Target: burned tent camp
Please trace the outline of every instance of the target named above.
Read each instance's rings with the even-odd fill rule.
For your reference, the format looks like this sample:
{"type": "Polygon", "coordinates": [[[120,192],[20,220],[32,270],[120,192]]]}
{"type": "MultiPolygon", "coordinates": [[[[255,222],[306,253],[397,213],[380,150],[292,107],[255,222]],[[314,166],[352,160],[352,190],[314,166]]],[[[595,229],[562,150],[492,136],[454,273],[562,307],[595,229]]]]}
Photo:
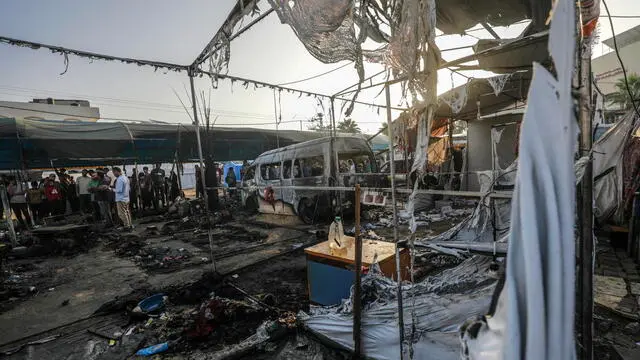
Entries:
{"type": "MultiPolygon", "coordinates": [[[[1,44],[61,54],[68,69],[70,56],[173,71],[189,80],[188,123],[117,121],[80,122],[0,118],[0,169],[9,175],[0,186],[4,209],[0,251],[2,282],[0,316],[4,335],[0,353],[10,358],[104,359],[154,355],[160,358],[225,359],[351,359],[567,359],[611,356],[623,341],[630,352],[638,339],[613,340],[630,321],[608,318],[608,310],[631,320],[637,305],[624,312],[626,304],[637,300],[637,251],[635,144],[636,118],[632,112],[592,146],[589,46],[600,2],[497,0],[476,3],[465,1],[238,0],[229,3],[230,12],[199,54],[188,65],[123,57],[0,36],[1,44]],[[233,75],[234,40],[257,29],[268,17],[290,32],[312,57],[325,64],[347,61],[359,81],[339,91],[323,91],[301,85],[337,70],[287,83],[233,75]],[[223,84],[242,84],[238,92],[263,90],[273,101],[272,124],[251,127],[218,125],[204,97],[200,76],[214,93],[223,84]],[[292,130],[284,120],[281,99],[288,94],[315,101],[311,131],[292,130]],[[602,231],[630,223],[624,251],[615,250],[602,231]],[[367,106],[378,113],[376,129],[359,134],[357,109],[367,106]],[[443,36],[468,35],[478,31],[487,35],[460,48],[439,40],[443,36]],[[451,89],[438,95],[438,77],[445,71],[451,76],[451,89]],[[594,335],[594,318],[617,323],[594,335]],[[186,163],[193,165],[189,189],[182,180],[186,163]],[[594,241],[605,256],[595,256],[594,241]],[[466,79],[454,87],[454,76],[466,79]]],[[[259,101],[245,101],[246,108],[259,107],[259,101]]]]}

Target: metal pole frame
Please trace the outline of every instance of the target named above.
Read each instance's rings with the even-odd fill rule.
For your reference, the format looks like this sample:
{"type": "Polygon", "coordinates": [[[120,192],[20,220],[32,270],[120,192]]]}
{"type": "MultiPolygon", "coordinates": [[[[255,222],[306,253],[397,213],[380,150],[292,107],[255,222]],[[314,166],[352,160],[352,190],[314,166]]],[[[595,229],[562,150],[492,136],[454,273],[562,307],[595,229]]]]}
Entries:
{"type": "Polygon", "coordinates": [[[404,356],[403,350],[404,338],[404,318],[403,307],[402,284],[402,273],[400,261],[400,252],[398,244],[398,219],[396,206],[395,171],[395,157],[393,123],[391,108],[390,91],[388,83],[385,87],[385,92],[387,108],[387,119],[389,140],[390,160],[390,176],[392,200],[393,218],[393,240],[396,245],[395,259],[397,283],[398,320],[400,345],[400,355],[399,359],[403,360],[404,356]]]}
{"type": "Polygon", "coordinates": [[[362,239],[360,231],[360,219],[361,205],[360,198],[361,192],[359,184],[356,184],[355,195],[355,266],[355,279],[354,288],[353,311],[354,316],[353,323],[354,351],[355,359],[359,359],[361,355],[361,323],[362,319],[361,298],[361,282],[362,260],[362,239]]]}
{"type": "MultiPolygon", "coordinates": [[[[189,72],[190,87],[191,91],[193,115],[198,149],[199,161],[201,172],[201,176],[200,176],[203,189],[203,197],[205,202],[205,206],[208,222],[210,212],[208,199],[208,195],[206,191],[206,185],[204,173],[204,163],[200,130],[197,107],[194,83],[194,72],[191,68],[189,72]]],[[[211,230],[211,226],[208,226],[208,236],[210,251],[210,260],[214,271],[216,271],[215,262],[213,258],[212,235],[211,230]]]]}
{"type": "Polygon", "coordinates": [[[581,130],[580,137],[580,151],[582,156],[590,157],[585,166],[584,175],[581,182],[581,207],[580,211],[581,229],[579,248],[580,253],[579,278],[581,289],[581,300],[580,304],[581,314],[582,354],[580,358],[588,360],[593,359],[593,300],[594,292],[593,288],[594,260],[593,215],[593,166],[591,154],[592,142],[591,91],[591,48],[588,43],[589,39],[583,35],[579,44],[580,78],[580,94],[579,121],[581,130]]]}
{"type": "Polygon", "coordinates": [[[14,226],[13,221],[11,217],[11,210],[9,200],[7,194],[7,190],[4,184],[0,184],[0,197],[5,218],[9,232],[9,236],[13,247],[17,247],[17,237],[14,226]]]}

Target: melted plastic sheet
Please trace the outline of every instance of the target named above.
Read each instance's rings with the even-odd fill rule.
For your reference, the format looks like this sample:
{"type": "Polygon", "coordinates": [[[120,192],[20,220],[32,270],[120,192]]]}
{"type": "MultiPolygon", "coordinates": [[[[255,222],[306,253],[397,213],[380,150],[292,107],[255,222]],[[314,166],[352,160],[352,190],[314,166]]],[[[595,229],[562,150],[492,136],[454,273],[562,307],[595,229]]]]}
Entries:
{"type": "Polygon", "coordinates": [[[598,140],[592,147],[593,157],[594,191],[595,213],[596,218],[600,221],[604,221],[610,218],[617,222],[621,222],[624,213],[623,198],[623,185],[624,169],[623,158],[624,154],[627,149],[632,130],[635,128],[637,119],[635,113],[631,110],[622,120],[617,123],[598,140]]]}
{"type": "Polygon", "coordinates": [[[555,6],[551,25],[549,46],[558,76],[558,80],[539,64],[534,63],[534,76],[522,129],[518,165],[518,172],[511,213],[511,223],[505,285],[501,292],[494,316],[467,324],[461,334],[466,359],[519,359],[536,360],[575,359],[574,323],[575,279],[574,207],[575,195],[574,154],[577,136],[577,127],[572,108],[571,87],[575,42],[574,1],[558,0],[555,6]]]}
{"type": "MultiPolygon", "coordinates": [[[[479,315],[487,311],[495,284],[495,273],[488,271],[490,258],[478,256],[467,259],[455,268],[446,270],[419,283],[402,287],[404,303],[405,332],[407,341],[413,342],[414,359],[432,359],[443,360],[460,358],[457,340],[457,328],[467,317],[479,315]],[[415,333],[411,330],[415,325],[415,333]]],[[[398,359],[400,352],[397,303],[397,282],[379,275],[374,274],[365,276],[362,283],[362,333],[363,355],[372,359],[398,359]]],[[[353,320],[351,299],[345,299],[341,305],[333,307],[313,307],[310,317],[303,316],[305,325],[316,334],[323,336],[348,349],[353,349],[353,320]]]]}

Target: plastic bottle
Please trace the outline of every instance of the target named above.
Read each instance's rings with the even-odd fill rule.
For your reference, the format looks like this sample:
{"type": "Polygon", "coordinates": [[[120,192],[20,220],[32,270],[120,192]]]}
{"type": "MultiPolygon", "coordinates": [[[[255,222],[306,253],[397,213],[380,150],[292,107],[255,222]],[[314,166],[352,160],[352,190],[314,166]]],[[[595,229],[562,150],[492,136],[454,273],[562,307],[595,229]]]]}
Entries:
{"type": "Polygon", "coordinates": [[[340,216],[336,216],[330,227],[329,234],[330,247],[334,248],[340,248],[344,247],[344,231],[340,216]]]}
{"type": "Polygon", "coordinates": [[[168,350],[170,345],[169,342],[166,342],[151,346],[141,349],[136,352],[136,355],[141,356],[150,356],[167,351],[168,350]]]}

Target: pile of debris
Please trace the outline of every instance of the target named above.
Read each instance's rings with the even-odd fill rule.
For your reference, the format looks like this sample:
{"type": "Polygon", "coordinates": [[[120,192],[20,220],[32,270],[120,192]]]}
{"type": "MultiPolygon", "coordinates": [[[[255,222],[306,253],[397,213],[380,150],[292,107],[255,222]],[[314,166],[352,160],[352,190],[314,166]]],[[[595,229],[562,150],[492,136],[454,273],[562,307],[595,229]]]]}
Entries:
{"type": "Polygon", "coordinates": [[[116,354],[137,355],[147,356],[159,353],[169,352],[183,355],[196,351],[206,351],[213,358],[222,359],[252,352],[261,346],[267,346],[269,341],[286,334],[288,330],[296,327],[296,316],[291,313],[284,313],[279,316],[267,309],[249,301],[231,299],[213,295],[196,306],[172,305],[164,294],[157,294],[141,301],[131,313],[134,319],[139,319],[138,323],[113,334],[104,334],[100,336],[107,338],[109,346],[101,358],[107,359],[116,354]]]}
{"type": "Polygon", "coordinates": [[[183,267],[188,263],[193,256],[187,249],[183,248],[175,249],[167,246],[159,247],[148,246],[143,238],[135,234],[119,234],[115,233],[106,235],[107,240],[105,246],[114,250],[115,254],[122,257],[132,258],[138,266],[146,270],[166,272],[174,271],[183,267]]]}

